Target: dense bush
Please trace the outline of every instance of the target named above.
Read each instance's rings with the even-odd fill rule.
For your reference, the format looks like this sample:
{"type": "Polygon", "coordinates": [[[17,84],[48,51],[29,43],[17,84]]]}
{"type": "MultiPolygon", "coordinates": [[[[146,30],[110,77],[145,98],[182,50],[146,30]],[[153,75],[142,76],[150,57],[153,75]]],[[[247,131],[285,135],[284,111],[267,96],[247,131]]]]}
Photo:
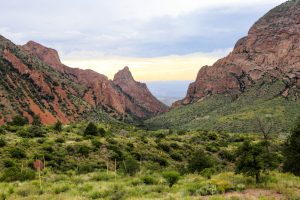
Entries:
{"type": "Polygon", "coordinates": [[[9,152],[12,158],[18,158],[16,159],[26,158],[26,153],[23,149],[16,147],[12,149],[11,148],[9,152]]]}
{"type": "Polygon", "coordinates": [[[189,161],[188,166],[188,170],[191,172],[200,172],[205,169],[213,166],[213,162],[211,157],[208,155],[202,150],[199,150],[194,153],[189,161]]]}

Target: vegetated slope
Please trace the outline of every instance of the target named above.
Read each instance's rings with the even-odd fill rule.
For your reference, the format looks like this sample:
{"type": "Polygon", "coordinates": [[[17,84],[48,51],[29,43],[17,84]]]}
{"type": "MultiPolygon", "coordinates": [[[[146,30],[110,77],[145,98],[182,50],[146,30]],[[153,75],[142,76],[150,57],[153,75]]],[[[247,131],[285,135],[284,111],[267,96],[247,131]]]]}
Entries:
{"type": "Polygon", "coordinates": [[[237,98],[231,95],[217,94],[207,96],[198,102],[184,106],[177,107],[162,115],[145,121],[146,126],[151,129],[163,128],[178,129],[205,130],[215,130],[229,132],[256,132],[260,131],[257,125],[257,118],[265,117],[270,118],[273,124],[272,132],[286,132],[290,130],[290,128],[299,114],[300,105],[300,101],[296,101],[292,99],[282,97],[279,92],[286,88],[283,82],[277,81],[277,82],[252,86],[249,88],[237,98]]]}
{"type": "Polygon", "coordinates": [[[144,106],[142,101],[136,101],[135,98],[122,91],[110,80],[105,76],[90,70],[84,70],[67,67],[60,62],[59,57],[56,51],[31,41],[22,46],[18,46],[0,35],[0,74],[1,78],[0,91],[0,124],[10,121],[13,116],[20,114],[26,117],[32,123],[34,116],[40,116],[42,124],[52,124],[59,120],[65,123],[69,123],[87,118],[91,118],[95,120],[104,119],[109,119],[111,116],[117,119],[124,120],[129,120],[133,118],[142,119],[153,116],[159,113],[166,111],[167,107],[164,107],[162,103],[158,101],[152,102],[156,103],[150,107],[144,106]]]}
{"type": "MultiPolygon", "coordinates": [[[[289,1],[273,9],[258,21],[254,25],[249,31],[248,36],[241,39],[237,42],[233,51],[226,57],[218,61],[212,66],[205,66],[200,69],[195,82],[190,85],[186,96],[183,100],[173,103],[174,110],[167,114],[150,120],[145,123],[150,127],[163,126],[177,127],[200,128],[205,127],[205,121],[201,120],[201,116],[216,118],[218,123],[214,124],[208,123],[206,129],[217,128],[224,130],[244,130],[239,128],[251,123],[255,115],[268,114],[277,120],[287,117],[287,121],[278,122],[283,130],[287,125],[281,125],[288,122],[296,117],[297,112],[283,115],[280,119],[276,112],[276,105],[280,104],[281,110],[299,109],[298,104],[299,99],[300,75],[300,0],[289,1]],[[216,96],[223,99],[231,98],[230,103],[226,100],[219,102],[218,108],[213,107],[209,109],[214,111],[214,117],[208,115],[204,105],[210,106],[214,106],[216,96]],[[256,90],[262,94],[249,94],[249,90],[254,90],[263,86],[272,88],[274,96],[269,96],[261,90],[256,90]],[[246,109],[253,113],[245,118],[240,116],[246,109]],[[264,108],[261,106],[266,106],[265,110],[269,110],[269,112],[260,112],[261,109],[253,111],[254,108],[264,108]],[[235,119],[231,119],[224,120],[228,114],[235,115],[235,119]],[[179,106],[192,104],[196,104],[185,107],[177,108],[179,106]],[[282,86],[273,88],[275,82],[282,86]],[[247,99],[250,101],[246,103],[240,99],[247,99]],[[232,110],[236,107],[240,107],[240,109],[232,110]],[[190,109],[198,111],[190,112],[190,109]],[[160,122],[163,118],[165,123],[160,122]],[[265,94],[269,98],[264,98],[265,94]],[[231,105],[235,105],[231,110],[231,105]],[[194,119],[198,119],[197,123],[194,119]]],[[[250,128],[245,127],[245,130],[254,130],[255,125],[250,128]]]]}

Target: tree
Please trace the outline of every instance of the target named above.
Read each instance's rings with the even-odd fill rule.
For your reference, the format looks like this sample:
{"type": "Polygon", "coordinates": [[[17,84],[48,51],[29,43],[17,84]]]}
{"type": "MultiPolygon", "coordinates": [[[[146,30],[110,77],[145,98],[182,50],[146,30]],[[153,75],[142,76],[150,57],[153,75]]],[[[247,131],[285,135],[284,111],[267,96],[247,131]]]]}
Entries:
{"type": "Polygon", "coordinates": [[[90,122],[87,126],[84,132],[85,137],[86,136],[89,135],[96,136],[98,134],[97,127],[93,122],[90,122]]]}
{"type": "Polygon", "coordinates": [[[300,118],[299,118],[296,123],[296,124],[286,142],[284,146],[283,154],[285,159],[283,167],[283,170],[286,172],[290,172],[298,176],[300,176],[300,118]]]}
{"type": "Polygon", "coordinates": [[[58,132],[61,132],[62,130],[62,126],[63,126],[61,122],[58,120],[54,125],[53,129],[58,132]]]}
{"type": "Polygon", "coordinates": [[[168,182],[169,187],[171,187],[178,182],[180,178],[180,174],[176,171],[168,171],[164,173],[163,174],[164,179],[168,182]]]}
{"type": "Polygon", "coordinates": [[[267,152],[263,142],[258,143],[254,144],[249,142],[250,141],[245,141],[242,146],[238,149],[237,153],[238,159],[236,165],[236,170],[235,168],[236,173],[241,173],[245,175],[255,177],[256,183],[259,183],[261,180],[261,173],[267,170],[271,170],[276,168],[278,164],[278,158],[277,154],[271,152],[267,152]]]}
{"type": "Polygon", "coordinates": [[[209,156],[202,150],[198,150],[193,154],[191,159],[190,160],[188,164],[188,170],[191,172],[200,172],[205,169],[213,166],[213,162],[210,156],[209,156]]]}

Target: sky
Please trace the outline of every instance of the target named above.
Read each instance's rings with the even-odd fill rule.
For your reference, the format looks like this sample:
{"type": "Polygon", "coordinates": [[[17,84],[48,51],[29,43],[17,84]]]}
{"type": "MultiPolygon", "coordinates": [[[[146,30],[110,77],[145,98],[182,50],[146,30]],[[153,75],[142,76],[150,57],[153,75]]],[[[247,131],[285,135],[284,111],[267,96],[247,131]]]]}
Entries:
{"type": "Polygon", "coordinates": [[[0,34],[18,44],[24,44],[28,41],[32,40],[57,50],[63,63],[71,67],[77,67],[85,69],[92,69],[111,78],[119,70],[125,66],[129,66],[135,78],[141,81],[194,80],[199,69],[205,65],[212,65],[216,60],[225,56],[230,52],[239,38],[246,36],[249,29],[261,16],[274,7],[284,2],[284,0],[253,0],[249,1],[239,0],[140,0],[23,0],[0,0],[1,5],[0,34]]]}

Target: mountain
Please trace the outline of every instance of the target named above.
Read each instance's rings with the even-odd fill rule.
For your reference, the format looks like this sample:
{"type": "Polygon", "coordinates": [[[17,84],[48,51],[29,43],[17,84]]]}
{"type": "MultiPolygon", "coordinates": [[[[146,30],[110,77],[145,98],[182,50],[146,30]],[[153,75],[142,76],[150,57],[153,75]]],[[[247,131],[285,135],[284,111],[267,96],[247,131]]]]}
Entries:
{"type": "Polygon", "coordinates": [[[155,115],[160,114],[168,110],[168,107],[164,104],[162,103],[153,96],[147,87],[148,86],[144,83],[136,82],[133,77],[128,67],[125,67],[124,69],[117,72],[114,77],[113,82],[115,86],[116,86],[125,94],[137,105],[138,105],[143,109],[145,113],[154,113],[155,115]]]}
{"type": "Polygon", "coordinates": [[[255,23],[249,31],[248,35],[237,42],[232,52],[226,57],[218,61],[212,66],[205,66],[200,69],[195,82],[191,83],[188,89],[186,97],[182,100],[175,102],[172,106],[173,110],[165,115],[147,121],[149,127],[163,126],[164,127],[181,127],[197,129],[215,129],[233,131],[242,130],[252,131],[255,127],[255,118],[258,116],[271,116],[272,120],[277,120],[278,129],[284,131],[287,124],[291,123],[298,114],[296,109],[299,109],[300,69],[300,0],[293,0],[285,3],[273,9],[255,23]]]}
{"type": "MultiPolygon", "coordinates": [[[[34,116],[40,116],[42,124],[52,124],[59,120],[65,123],[69,123],[91,117],[98,119],[108,118],[113,117],[122,120],[139,119],[143,119],[154,116],[165,111],[169,108],[154,98],[145,85],[142,86],[143,90],[140,89],[141,83],[135,82],[133,78],[129,81],[133,90],[127,92],[120,89],[126,86],[126,82],[121,82],[117,85],[105,76],[91,70],[84,70],[75,68],[71,68],[61,63],[59,56],[56,50],[42,46],[41,44],[31,41],[22,46],[18,46],[0,35],[0,73],[1,77],[0,84],[0,124],[7,122],[15,115],[20,114],[28,118],[32,123],[34,116]],[[150,100],[139,97],[151,97],[150,100]],[[139,91],[139,95],[133,93],[139,91]]],[[[129,69],[126,68],[129,73],[129,69]]]]}

